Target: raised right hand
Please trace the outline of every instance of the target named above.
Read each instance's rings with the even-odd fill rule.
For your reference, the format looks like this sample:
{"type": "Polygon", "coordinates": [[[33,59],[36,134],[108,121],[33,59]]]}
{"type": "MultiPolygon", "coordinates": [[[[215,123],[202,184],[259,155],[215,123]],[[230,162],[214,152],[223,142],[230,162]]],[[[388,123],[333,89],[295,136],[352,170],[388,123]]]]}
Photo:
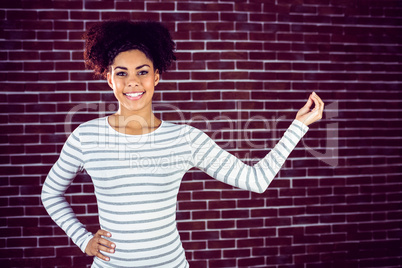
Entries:
{"type": "Polygon", "coordinates": [[[296,119],[301,122],[308,126],[309,125],[321,119],[323,114],[324,107],[324,103],[318,95],[314,92],[312,94],[311,93],[307,102],[298,112],[296,116],[296,119]],[[314,109],[311,110],[311,109],[314,104],[314,109]]]}
{"type": "Polygon", "coordinates": [[[85,253],[89,255],[90,256],[95,256],[103,260],[108,261],[110,260],[110,258],[102,254],[101,251],[110,253],[114,253],[116,245],[103,237],[111,237],[111,233],[108,232],[100,229],[89,242],[87,246],[86,245],[85,253]]]}

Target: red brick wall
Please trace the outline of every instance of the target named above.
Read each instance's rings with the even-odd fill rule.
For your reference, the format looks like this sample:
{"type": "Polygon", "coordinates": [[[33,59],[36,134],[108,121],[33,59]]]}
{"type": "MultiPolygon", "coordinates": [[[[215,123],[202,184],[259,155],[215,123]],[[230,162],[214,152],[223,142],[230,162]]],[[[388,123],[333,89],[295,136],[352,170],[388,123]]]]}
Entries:
{"type": "MultiPolygon", "coordinates": [[[[179,197],[177,218],[182,239],[192,267],[398,267],[401,263],[401,114],[402,51],[401,46],[402,5],[400,0],[319,0],[179,1],[128,1],[52,0],[45,1],[1,0],[0,5],[1,86],[0,195],[0,261],[2,267],[58,266],[84,267],[91,262],[48,217],[40,202],[41,186],[51,166],[56,160],[68,133],[79,123],[114,112],[116,106],[113,96],[105,81],[93,80],[90,72],[84,70],[82,57],[83,43],[79,38],[90,23],[111,18],[148,19],[162,21],[168,25],[177,43],[178,61],[156,89],[155,110],[163,120],[194,125],[206,131],[221,145],[248,163],[252,163],[263,156],[275,143],[313,90],[321,96],[327,105],[324,119],[314,125],[292,154],[268,190],[260,195],[228,187],[193,169],[184,177],[179,197]]],[[[97,231],[97,209],[90,178],[84,174],[77,177],[67,196],[77,214],[90,230],[97,231]]]]}

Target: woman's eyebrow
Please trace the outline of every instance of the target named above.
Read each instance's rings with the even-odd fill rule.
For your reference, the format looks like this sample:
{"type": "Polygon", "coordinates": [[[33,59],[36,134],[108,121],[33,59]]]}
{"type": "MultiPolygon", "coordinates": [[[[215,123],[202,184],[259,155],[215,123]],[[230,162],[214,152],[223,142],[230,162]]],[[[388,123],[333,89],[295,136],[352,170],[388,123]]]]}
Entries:
{"type": "Polygon", "coordinates": [[[145,67],[151,67],[147,64],[143,64],[143,65],[136,67],[137,70],[142,68],[145,67]]]}
{"type": "MultiPolygon", "coordinates": [[[[142,64],[144,65],[141,65],[135,68],[136,70],[140,69],[144,67],[150,67],[150,65],[146,64],[142,64]]],[[[119,69],[128,70],[128,69],[127,67],[117,66],[114,68],[115,70],[119,68],[119,69]]]]}

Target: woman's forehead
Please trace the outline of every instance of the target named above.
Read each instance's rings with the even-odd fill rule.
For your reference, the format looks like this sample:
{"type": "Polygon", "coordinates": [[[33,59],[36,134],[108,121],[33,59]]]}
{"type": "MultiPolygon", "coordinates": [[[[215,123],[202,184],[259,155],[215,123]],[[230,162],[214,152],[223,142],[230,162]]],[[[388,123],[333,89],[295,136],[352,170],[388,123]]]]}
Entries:
{"type": "Polygon", "coordinates": [[[112,64],[112,66],[121,65],[132,68],[132,67],[136,68],[139,66],[146,66],[153,67],[152,61],[141,51],[136,49],[135,50],[131,50],[122,52],[117,55],[114,60],[112,64]]]}

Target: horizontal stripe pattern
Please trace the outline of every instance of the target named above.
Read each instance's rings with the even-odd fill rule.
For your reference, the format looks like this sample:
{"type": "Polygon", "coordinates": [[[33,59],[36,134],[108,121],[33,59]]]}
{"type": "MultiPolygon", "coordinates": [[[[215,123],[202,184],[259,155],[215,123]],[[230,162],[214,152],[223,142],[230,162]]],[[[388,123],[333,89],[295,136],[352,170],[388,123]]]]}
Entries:
{"type": "Polygon", "coordinates": [[[182,177],[191,167],[197,167],[222,182],[241,188],[260,193],[264,192],[277,173],[284,162],[308,128],[301,123],[295,120],[280,141],[270,153],[254,166],[248,166],[231,154],[223,150],[202,131],[186,125],[177,125],[165,122],[154,132],[137,136],[118,133],[108,125],[106,117],[90,121],[79,126],[70,136],[63,147],[60,157],[49,173],[42,190],[42,201],[50,216],[84,252],[87,244],[92,236],[78,220],[63,196],[77,173],[85,169],[92,179],[98,203],[100,226],[113,234],[110,240],[116,243],[116,253],[107,255],[112,259],[108,263],[95,258],[92,267],[188,267],[175,222],[177,197],[182,177]]]}

